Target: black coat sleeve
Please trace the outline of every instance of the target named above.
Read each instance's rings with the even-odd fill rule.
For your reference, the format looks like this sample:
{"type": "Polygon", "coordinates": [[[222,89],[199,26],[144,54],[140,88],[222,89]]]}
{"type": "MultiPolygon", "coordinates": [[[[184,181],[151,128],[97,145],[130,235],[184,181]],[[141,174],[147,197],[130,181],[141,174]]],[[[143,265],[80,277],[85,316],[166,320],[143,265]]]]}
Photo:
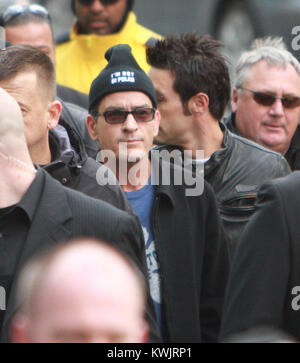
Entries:
{"type": "Polygon", "coordinates": [[[277,183],[272,181],[263,185],[257,197],[257,210],[246,227],[239,241],[233,262],[226,294],[221,332],[221,341],[230,335],[258,326],[267,325],[281,328],[283,321],[283,312],[288,283],[290,254],[288,225],[287,216],[284,209],[284,203],[277,183]]]}

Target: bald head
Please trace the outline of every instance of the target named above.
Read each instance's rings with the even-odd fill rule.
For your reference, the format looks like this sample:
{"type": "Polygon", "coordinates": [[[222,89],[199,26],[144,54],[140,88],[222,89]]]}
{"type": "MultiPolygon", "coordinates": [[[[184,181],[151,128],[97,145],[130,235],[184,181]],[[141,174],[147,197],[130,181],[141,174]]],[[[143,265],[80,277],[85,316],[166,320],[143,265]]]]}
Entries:
{"type": "Polygon", "coordinates": [[[0,142],[2,146],[9,149],[16,142],[22,142],[26,145],[24,134],[24,124],[21,110],[14,98],[9,95],[6,91],[0,88],[0,142]]]}
{"type": "MultiPolygon", "coordinates": [[[[24,302],[22,314],[26,316],[26,328],[22,340],[36,342],[140,342],[144,341],[147,329],[144,319],[144,308],[145,302],[143,282],[133,266],[115,249],[101,242],[92,240],[82,240],[67,244],[33,264],[31,271],[27,266],[27,270],[19,284],[27,287],[26,297],[22,292],[24,302]]],[[[19,292],[23,289],[20,286],[19,292]]]]}

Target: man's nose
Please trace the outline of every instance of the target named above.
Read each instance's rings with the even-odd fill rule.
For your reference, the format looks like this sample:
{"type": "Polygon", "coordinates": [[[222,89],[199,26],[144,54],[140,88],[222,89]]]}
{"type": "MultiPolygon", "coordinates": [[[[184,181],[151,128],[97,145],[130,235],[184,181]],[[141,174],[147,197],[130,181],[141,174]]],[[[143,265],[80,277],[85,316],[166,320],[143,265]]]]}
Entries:
{"type": "Polygon", "coordinates": [[[128,114],[126,119],[124,123],[123,124],[123,129],[127,131],[134,131],[136,130],[138,126],[137,127],[137,123],[132,114],[128,114]]]}
{"type": "Polygon", "coordinates": [[[94,12],[98,12],[101,11],[99,12],[103,11],[104,7],[104,6],[100,0],[94,0],[92,4],[90,6],[90,10],[94,12]]]}
{"type": "Polygon", "coordinates": [[[273,116],[283,116],[284,114],[284,107],[280,98],[277,98],[274,103],[270,106],[270,114],[273,116]]]}

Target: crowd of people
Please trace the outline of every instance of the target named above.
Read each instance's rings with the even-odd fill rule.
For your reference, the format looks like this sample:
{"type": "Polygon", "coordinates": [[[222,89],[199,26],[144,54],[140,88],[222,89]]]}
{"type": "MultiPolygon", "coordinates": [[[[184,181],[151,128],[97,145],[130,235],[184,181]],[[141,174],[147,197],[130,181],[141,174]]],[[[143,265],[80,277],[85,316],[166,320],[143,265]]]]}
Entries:
{"type": "Polygon", "coordinates": [[[278,341],[298,341],[300,337],[299,297],[300,289],[300,271],[298,267],[300,226],[297,211],[300,201],[297,190],[300,185],[300,141],[299,137],[300,101],[300,63],[286,48],[281,38],[257,39],[238,61],[234,86],[232,91],[227,61],[221,52],[222,44],[210,36],[195,33],[171,34],[164,37],[138,24],[134,11],[134,0],[71,0],[70,5],[76,19],[71,30],[54,38],[52,21],[47,9],[37,4],[11,5],[1,15],[0,24],[5,29],[6,43],[0,54],[0,299],[0,342],[155,342],[174,343],[278,341]],[[232,113],[225,119],[224,114],[231,100],[232,113]]]}

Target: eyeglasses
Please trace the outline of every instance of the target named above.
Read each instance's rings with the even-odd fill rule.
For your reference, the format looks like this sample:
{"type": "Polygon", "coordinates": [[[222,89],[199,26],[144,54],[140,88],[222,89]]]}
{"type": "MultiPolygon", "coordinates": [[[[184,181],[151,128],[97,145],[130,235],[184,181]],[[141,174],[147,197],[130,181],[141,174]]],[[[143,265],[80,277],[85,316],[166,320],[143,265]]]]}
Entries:
{"type": "Polygon", "coordinates": [[[249,91],[253,93],[253,99],[259,104],[265,106],[269,106],[273,105],[276,100],[276,99],[280,99],[282,103],[282,104],[285,108],[290,109],[300,106],[300,97],[295,97],[289,96],[283,97],[279,97],[263,92],[258,92],[247,88],[241,87],[237,87],[240,89],[249,91]]]}
{"type": "Polygon", "coordinates": [[[49,21],[51,21],[50,15],[46,9],[42,6],[36,4],[32,4],[32,5],[25,6],[19,5],[13,5],[7,8],[7,9],[3,14],[1,18],[2,18],[2,22],[4,26],[9,23],[12,19],[25,13],[32,14],[39,16],[39,17],[47,19],[49,21]]]}
{"type": "Polygon", "coordinates": [[[133,114],[132,115],[136,121],[137,122],[149,122],[153,120],[155,113],[156,110],[152,108],[138,108],[132,111],[120,110],[112,110],[106,111],[102,113],[98,113],[94,116],[96,117],[100,116],[104,116],[105,120],[108,124],[120,124],[125,122],[129,114],[133,114]]]}
{"type": "MultiPolygon", "coordinates": [[[[109,5],[111,5],[116,3],[120,0],[100,0],[100,1],[104,6],[109,5]]],[[[88,6],[93,5],[91,4],[95,1],[93,0],[78,0],[79,3],[84,6],[88,6]]]]}

